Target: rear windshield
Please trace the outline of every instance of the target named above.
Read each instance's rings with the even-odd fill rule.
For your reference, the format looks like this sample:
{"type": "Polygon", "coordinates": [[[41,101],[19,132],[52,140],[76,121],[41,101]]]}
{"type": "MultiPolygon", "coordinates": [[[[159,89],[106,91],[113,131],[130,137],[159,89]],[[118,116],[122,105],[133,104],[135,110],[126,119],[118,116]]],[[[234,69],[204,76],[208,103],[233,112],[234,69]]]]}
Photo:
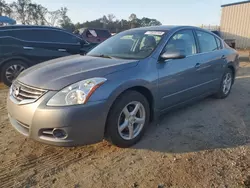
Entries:
{"type": "Polygon", "coordinates": [[[101,30],[95,29],[94,31],[96,32],[98,37],[105,38],[107,38],[111,36],[110,32],[106,30],[101,30]]]}

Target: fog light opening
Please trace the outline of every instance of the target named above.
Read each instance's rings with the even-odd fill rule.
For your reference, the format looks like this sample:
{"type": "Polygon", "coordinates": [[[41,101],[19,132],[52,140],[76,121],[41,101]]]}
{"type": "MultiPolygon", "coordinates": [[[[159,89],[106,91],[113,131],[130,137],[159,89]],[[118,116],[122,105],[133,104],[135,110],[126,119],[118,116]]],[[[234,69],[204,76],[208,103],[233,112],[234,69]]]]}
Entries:
{"type": "Polygon", "coordinates": [[[67,132],[61,129],[53,129],[52,133],[55,138],[60,139],[66,139],[68,136],[67,132]]]}

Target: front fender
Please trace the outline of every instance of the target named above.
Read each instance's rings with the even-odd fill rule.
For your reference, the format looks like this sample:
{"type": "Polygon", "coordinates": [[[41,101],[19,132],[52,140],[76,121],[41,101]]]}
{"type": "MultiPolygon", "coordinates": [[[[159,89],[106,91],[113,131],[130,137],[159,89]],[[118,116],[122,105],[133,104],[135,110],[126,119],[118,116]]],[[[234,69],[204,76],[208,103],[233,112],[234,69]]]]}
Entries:
{"type": "MultiPolygon", "coordinates": [[[[120,85],[115,89],[110,94],[108,97],[108,101],[110,101],[111,105],[112,105],[119,95],[121,95],[123,92],[132,88],[138,87],[142,87],[148,89],[150,92],[152,89],[152,85],[151,87],[150,83],[145,80],[137,79],[139,80],[132,80],[125,82],[120,85]]],[[[154,94],[152,93],[151,93],[152,95],[154,94]]]]}
{"type": "Polygon", "coordinates": [[[97,101],[106,100],[108,101],[108,105],[111,106],[117,98],[120,95],[125,91],[132,88],[137,87],[142,87],[150,91],[154,99],[156,98],[157,94],[157,79],[149,74],[145,75],[144,71],[140,71],[140,69],[136,67],[132,67],[125,70],[114,73],[106,76],[107,80],[107,81],[96,90],[90,98],[89,101],[93,101],[91,102],[97,101]],[[141,79],[144,78],[146,79],[141,79]]]}

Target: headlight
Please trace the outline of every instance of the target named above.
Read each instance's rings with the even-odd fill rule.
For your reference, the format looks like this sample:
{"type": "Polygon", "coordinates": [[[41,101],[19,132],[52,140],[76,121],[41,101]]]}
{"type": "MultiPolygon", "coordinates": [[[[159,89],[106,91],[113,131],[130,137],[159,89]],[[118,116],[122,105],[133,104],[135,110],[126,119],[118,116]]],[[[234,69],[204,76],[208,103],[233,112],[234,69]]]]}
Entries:
{"type": "Polygon", "coordinates": [[[65,106],[70,105],[85,104],[90,97],[97,88],[104,83],[107,79],[103,78],[93,78],[85,80],[73,84],[63,89],[57,93],[48,101],[47,105],[50,106],[65,106]]]}

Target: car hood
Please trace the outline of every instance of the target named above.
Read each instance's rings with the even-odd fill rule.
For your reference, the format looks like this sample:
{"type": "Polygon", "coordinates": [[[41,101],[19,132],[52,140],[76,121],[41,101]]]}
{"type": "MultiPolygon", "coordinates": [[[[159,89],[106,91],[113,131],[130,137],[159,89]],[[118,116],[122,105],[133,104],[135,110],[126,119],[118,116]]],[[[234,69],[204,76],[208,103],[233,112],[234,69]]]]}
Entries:
{"type": "Polygon", "coordinates": [[[17,79],[18,81],[27,85],[39,88],[50,90],[59,90],[69,85],[82,80],[95,77],[102,77],[108,74],[135,66],[139,63],[135,60],[113,59],[96,57],[77,55],[72,55],[74,56],[69,56],[48,61],[31,67],[20,74],[17,79]]]}

